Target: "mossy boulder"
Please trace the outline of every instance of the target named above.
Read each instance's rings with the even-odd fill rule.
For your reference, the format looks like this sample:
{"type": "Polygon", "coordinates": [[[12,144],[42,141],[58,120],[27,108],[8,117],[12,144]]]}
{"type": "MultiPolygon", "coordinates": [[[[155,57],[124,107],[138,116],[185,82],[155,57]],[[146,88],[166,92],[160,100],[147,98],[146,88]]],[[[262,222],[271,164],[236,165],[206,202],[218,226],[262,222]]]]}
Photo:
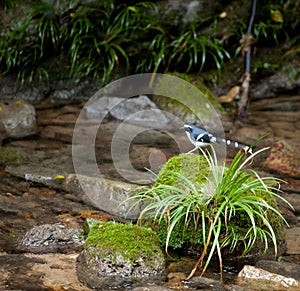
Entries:
{"type": "MultiPolygon", "coordinates": [[[[186,191],[190,191],[188,187],[175,173],[183,176],[193,183],[193,185],[200,189],[210,178],[210,169],[205,156],[193,154],[182,154],[173,157],[166,163],[157,176],[153,186],[154,188],[160,185],[170,185],[179,188],[185,187],[186,191]]],[[[192,218],[187,229],[185,226],[185,216],[180,220],[175,226],[169,239],[168,246],[174,249],[182,248],[197,251],[201,250],[203,246],[202,235],[202,230],[200,226],[195,227],[195,223],[192,218]]],[[[239,233],[241,237],[246,234],[251,227],[252,223],[247,214],[242,211],[238,211],[228,223],[227,227],[235,228],[237,233],[239,233]]],[[[267,210],[265,214],[275,233],[277,238],[278,246],[282,246],[285,238],[284,226],[281,218],[271,210],[267,210]]],[[[162,245],[166,242],[170,222],[167,218],[155,222],[147,220],[146,225],[152,227],[157,234],[162,245]]],[[[262,190],[254,195],[260,196],[262,200],[267,202],[271,206],[278,210],[277,204],[274,196],[267,192],[262,190]]],[[[262,253],[264,247],[263,242],[258,239],[251,253],[262,253]]],[[[266,228],[264,222],[258,217],[254,215],[257,227],[266,228]]],[[[215,203],[211,202],[212,207],[218,207],[218,203],[216,200],[215,203]]],[[[274,256],[274,249],[270,246],[274,245],[270,242],[269,246],[274,256]]],[[[246,173],[241,173],[241,178],[246,177],[246,173]]],[[[172,216],[172,212],[176,206],[168,213],[172,216]]],[[[222,231],[226,229],[226,225],[223,225],[222,231]]],[[[277,253],[282,253],[282,247],[277,253]]],[[[248,179],[255,179],[250,176],[248,179]]],[[[251,195],[250,191],[246,195],[251,195]]],[[[198,195],[201,195],[201,190],[198,195]]]]}
{"type": "Polygon", "coordinates": [[[84,249],[78,258],[77,267],[77,272],[79,280],[92,288],[122,287],[126,283],[136,283],[140,280],[144,282],[148,280],[159,280],[164,279],[165,262],[165,258],[156,235],[151,229],[128,223],[124,224],[113,222],[99,222],[92,226],[86,240],[84,249]]]}
{"type": "MultiPolygon", "coordinates": [[[[199,187],[207,182],[207,177],[210,173],[210,169],[207,160],[203,155],[195,154],[180,154],[169,159],[159,172],[154,182],[153,187],[163,184],[180,188],[187,186],[182,183],[181,176],[186,178],[194,184],[199,187]]],[[[192,226],[186,231],[183,226],[183,221],[181,226],[181,223],[176,224],[169,241],[169,246],[174,249],[178,249],[191,244],[195,245],[200,243],[200,239],[201,235],[195,234],[193,222],[189,225],[192,226]]],[[[162,220],[158,223],[153,223],[153,221],[149,221],[145,222],[147,226],[152,227],[156,233],[162,245],[164,245],[167,237],[168,223],[167,218],[166,220],[162,220]]]]}
{"type": "Polygon", "coordinates": [[[180,186],[179,183],[178,175],[184,176],[194,183],[201,184],[206,183],[206,178],[210,171],[209,166],[204,156],[195,154],[181,154],[171,158],[167,162],[162,168],[156,178],[154,185],[164,184],[165,185],[175,186],[180,186]]]}

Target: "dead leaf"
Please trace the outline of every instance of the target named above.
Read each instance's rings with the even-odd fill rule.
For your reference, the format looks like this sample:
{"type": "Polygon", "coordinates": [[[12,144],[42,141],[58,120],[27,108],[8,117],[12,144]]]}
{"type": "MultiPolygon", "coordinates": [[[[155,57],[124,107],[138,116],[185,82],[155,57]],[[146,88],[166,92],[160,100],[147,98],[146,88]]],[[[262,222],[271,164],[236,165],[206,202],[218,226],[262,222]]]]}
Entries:
{"type": "Polygon", "coordinates": [[[232,87],[228,92],[227,95],[225,95],[218,97],[219,102],[222,103],[229,103],[233,102],[235,98],[239,95],[240,91],[240,86],[236,86],[232,87]]]}

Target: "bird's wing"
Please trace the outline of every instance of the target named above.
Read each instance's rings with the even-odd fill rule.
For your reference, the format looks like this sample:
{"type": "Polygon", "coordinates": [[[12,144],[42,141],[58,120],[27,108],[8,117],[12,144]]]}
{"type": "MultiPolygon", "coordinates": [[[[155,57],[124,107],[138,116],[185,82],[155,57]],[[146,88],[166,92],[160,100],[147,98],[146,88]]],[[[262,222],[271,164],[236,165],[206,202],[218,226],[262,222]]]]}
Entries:
{"type": "Polygon", "coordinates": [[[207,132],[199,134],[196,138],[196,141],[200,142],[209,143],[211,142],[209,134],[207,132]]]}

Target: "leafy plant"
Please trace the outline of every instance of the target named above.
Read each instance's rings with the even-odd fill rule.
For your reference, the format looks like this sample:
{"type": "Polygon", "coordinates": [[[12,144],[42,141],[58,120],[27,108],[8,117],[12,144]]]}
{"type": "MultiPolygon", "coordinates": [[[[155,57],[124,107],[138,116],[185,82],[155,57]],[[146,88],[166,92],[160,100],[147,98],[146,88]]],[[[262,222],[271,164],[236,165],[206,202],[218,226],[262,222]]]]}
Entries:
{"type": "Polygon", "coordinates": [[[28,14],[22,24],[18,23],[11,32],[3,35],[0,42],[0,63],[3,71],[6,73],[16,70],[18,71],[18,78],[23,84],[26,78],[31,83],[36,75],[41,80],[48,78],[48,71],[41,66],[41,61],[47,56],[50,51],[52,56],[58,50],[59,28],[58,19],[55,10],[49,2],[38,3],[32,3],[32,11],[28,14]]]}
{"type": "Polygon", "coordinates": [[[179,67],[186,71],[193,69],[202,70],[207,61],[207,56],[211,57],[219,71],[225,58],[229,56],[223,45],[216,40],[204,35],[199,35],[198,29],[203,23],[194,23],[182,30],[173,29],[168,31],[160,21],[157,6],[150,2],[138,2],[132,5],[118,4],[111,0],[109,1],[93,1],[79,4],[62,14],[57,9],[53,3],[47,1],[31,4],[31,10],[23,22],[17,24],[14,29],[3,33],[0,43],[0,68],[5,73],[17,71],[19,80],[23,83],[27,80],[30,84],[35,79],[43,80],[49,78],[49,71],[43,67],[43,62],[54,56],[62,56],[67,66],[69,77],[83,78],[90,77],[101,79],[105,84],[118,67],[126,73],[131,72],[162,72],[179,67]]]}
{"type": "Polygon", "coordinates": [[[184,61],[183,63],[188,63],[184,71],[188,72],[193,68],[197,67],[200,72],[207,62],[208,54],[212,57],[217,69],[220,70],[225,58],[231,58],[228,52],[221,44],[218,39],[212,39],[205,35],[201,35],[197,32],[199,24],[192,24],[179,34],[179,36],[175,36],[170,45],[172,50],[172,53],[169,59],[169,63],[174,62],[180,65],[184,61]]]}
{"type": "MultiPolygon", "coordinates": [[[[6,31],[1,31],[0,48],[0,71],[3,73],[18,72],[18,78],[21,82],[37,80],[44,80],[49,78],[50,69],[45,66],[44,62],[54,57],[64,61],[61,69],[66,76],[76,78],[85,78],[90,77],[102,80],[104,85],[111,78],[113,73],[121,69],[123,73],[164,72],[170,71],[191,72],[198,72],[211,65],[217,68],[218,76],[225,61],[230,58],[230,47],[236,47],[239,35],[238,27],[242,27],[244,20],[234,25],[235,29],[230,35],[230,42],[218,39],[218,17],[213,15],[206,18],[183,26],[179,28],[163,20],[157,6],[152,2],[143,1],[132,4],[126,4],[112,0],[106,1],[81,1],[63,13],[57,7],[59,2],[45,0],[37,2],[30,2],[28,15],[21,21],[17,21],[6,31]],[[205,28],[209,25],[213,25],[213,31],[208,32],[205,28]]],[[[295,0],[286,2],[279,0],[274,3],[269,2],[263,5],[255,25],[254,37],[279,42],[283,36],[289,37],[296,36],[299,26],[298,12],[300,7],[295,0]]],[[[0,4],[7,9],[10,7],[11,1],[2,1],[0,4]]]]}
{"type": "Polygon", "coordinates": [[[210,173],[207,177],[205,183],[200,184],[180,173],[170,171],[169,174],[178,178],[178,183],[169,185],[156,183],[151,187],[146,188],[128,199],[133,201],[132,207],[143,204],[144,206],[140,214],[139,221],[143,222],[145,218],[152,220],[157,224],[160,232],[162,227],[166,228],[166,237],[164,243],[167,252],[170,243],[178,233],[174,232],[181,228],[181,239],[191,238],[198,244],[202,246],[202,254],[187,279],[191,278],[199,266],[206,260],[201,275],[205,272],[215,252],[219,259],[221,276],[223,267],[222,260],[222,251],[226,246],[231,251],[235,250],[238,245],[243,245],[243,254],[248,253],[259,239],[263,242],[265,252],[269,248],[270,240],[273,245],[277,255],[277,237],[280,231],[282,222],[287,223],[276,206],[275,197],[289,203],[278,194],[279,189],[275,186],[284,181],[273,177],[260,177],[256,171],[246,168],[256,156],[266,149],[262,149],[247,157],[246,153],[238,152],[228,168],[224,164],[219,165],[215,152],[212,146],[212,154],[205,150],[200,149],[210,168],[210,173]]]}

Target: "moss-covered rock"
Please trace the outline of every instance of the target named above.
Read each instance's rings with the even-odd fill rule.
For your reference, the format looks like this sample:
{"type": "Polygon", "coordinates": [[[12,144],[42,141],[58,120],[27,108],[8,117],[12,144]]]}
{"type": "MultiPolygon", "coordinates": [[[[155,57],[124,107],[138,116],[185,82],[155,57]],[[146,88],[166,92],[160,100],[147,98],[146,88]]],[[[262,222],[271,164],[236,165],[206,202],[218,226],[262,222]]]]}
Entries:
{"type": "Polygon", "coordinates": [[[165,258],[156,235],[151,229],[130,224],[122,224],[114,222],[100,222],[93,225],[86,240],[84,249],[78,258],[77,269],[77,273],[80,280],[92,288],[103,288],[109,286],[121,286],[125,283],[143,279],[143,280],[159,278],[163,277],[165,266],[165,258]]]}
{"type": "MultiPolygon", "coordinates": [[[[154,187],[161,185],[167,185],[180,188],[185,186],[180,177],[184,177],[199,187],[203,184],[207,182],[207,177],[210,172],[210,169],[206,159],[203,155],[195,154],[180,154],[169,159],[159,172],[155,180],[154,187]]],[[[181,224],[180,222],[175,226],[169,241],[169,246],[174,249],[181,248],[192,244],[197,245],[201,244],[201,236],[194,232],[194,225],[191,221],[189,229],[184,229],[184,217],[181,224]]],[[[167,237],[168,223],[167,218],[166,220],[162,220],[158,223],[153,223],[153,221],[147,221],[145,224],[154,229],[162,245],[165,243],[167,237]]]]}
{"type": "Polygon", "coordinates": [[[168,72],[168,74],[179,78],[188,82],[195,86],[195,87],[203,93],[204,97],[214,104],[218,104],[219,103],[217,97],[204,85],[205,84],[193,76],[189,74],[176,72],[168,72]]]}
{"type": "MultiPolygon", "coordinates": [[[[169,112],[172,112],[186,122],[194,123],[200,120],[206,124],[210,124],[212,120],[212,115],[216,114],[216,110],[223,110],[216,96],[200,81],[190,75],[176,72],[167,72],[169,73],[159,77],[155,90],[156,95],[151,98],[159,105],[159,107],[169,112]]],[[[214,120],[214,125],[216,125],[216,120],[214,120]]]]}
{"type": "Polygon", "coordinates": [[[0,145],[0,164],[3,165],[19,165],[23,163],[27,158],[24,154],[20,152],[16,149],[13,147],[1,147],[0,145]]]}
{"type": "MultiPolygon", "coordinates": [[[[189,191],[189,186],[179,177],[174,172],[188,179],[199,191],[199,195],[203,195],[201,188],[209,179],[210,168],[204,156],[192,154],[181,154],[170,159],[164,166],[159,173],[153,186],[153,190],[160,185],[170,185],[179,188],[185,187],[186,191],[189,191]]],[[[195,221],[189,215],[187,227],[185,214],[175,225],[169,238],[168,246],[174,249],[183,248],[188,248],[197,251],[202,249],[204,243],[202,234],[201,221],[195,227],[195,221]]],[[[252,226],[252,222],[247,213],[239,208],[222,227],[221,231],[226,235],[226,229],[230,228],[235,229],[236,234],[242,239],[247,233],[252,226]]],[[[185,207],[180,203],[169,210],[169,218],[166,213],[166,218],[158,221],[147,221],[146,225],[153,228],[160,240],[161,244],[165,244],[167,238],[172,212],[179,207],[185,207]]],[[[285,236],[283,221],[274,211],[266,210],[264,215],[274,230],[279,246],[284,242],[285,236]]],[[[266,203],[278,211],[277,203],[274,196],[262,189],[255,192],[255,196],[260,197],[261,201],[266,201],[266,203]]],[[[207,217],[214,217],[211,213],[216,212],[222,201],[218,201],[213,198],[207,206],[201,206],[205,208],[205,219],[208,224],[207,217]]],[[[264,250],[264,242],[258,239],[251,253],[257,253],[264,250]]],[[[258,215],[254,214],[256,226],[263,229],[267,229],[266,225],[258,215]]],[[[248,174],[240,172],[240,179],[244,179],[245,185],[256,178],[251,176],[247,178],[248,174]]],[[[249,190],[250,191],[243,194],[246,196],[254,194],[249,190]]],[[[190,213],[200,210],[190,209],[190,213]]],[[[216,196],[219,200],[224,198],[216,196]]],[[[274,248],[270,247],[273,251],[274,255],[274,248]]],[[[169,191],[167,187],[165,191],[169,191]]],[[[281,249],[278,253],[282,253],[281,249]]],[[[237,198],[242,200],[242,197],[237,198]]],[[[270,241],[270,246],[273,244],[270,241]]]]}
{"type": "Polygon", "coordinates": [[[209,166],[204,156],[195,154],[181,154],[171,158],[167,162],[162,168],[159,173],[155,181],[155,185],[163,184],[173,186],[173,185],[180,186],[179,183],[177,174],[181,175],[187,178],[194,183],[203,184],[206,180],[207,175],[210,171],[209,166]]]}

